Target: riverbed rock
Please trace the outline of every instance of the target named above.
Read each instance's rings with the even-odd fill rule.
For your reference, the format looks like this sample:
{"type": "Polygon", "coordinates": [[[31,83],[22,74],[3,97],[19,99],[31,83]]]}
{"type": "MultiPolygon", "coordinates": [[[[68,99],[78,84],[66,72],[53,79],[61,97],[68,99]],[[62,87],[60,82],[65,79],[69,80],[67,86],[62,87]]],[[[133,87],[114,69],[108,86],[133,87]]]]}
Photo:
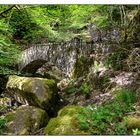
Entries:
{"type": "Polygon", "coordinates": [[[20,107],[15,111],[8,113],[5,118],[7,122],[6,129],[8,135],[29,135],[34,134],[34,133],[45,125],[46,125],[49,119],[49,118],[46,112],[43,110],[42,109],[31,106],[23,106],[21,107],[20,107]]]}
{"type": "Polygon", "coordinates": [[[66,106],[63,108],[58,112],[58,116],[56,118],[52,118],[49,122],[45,129],[45,135],[87,135],[90,133],[86,132],[85,132],[79,129],[78,124],[77,118],[76,117],[77,113],[82,109],[84,108],[80,106],[76,106],[72,105],[70,106],[66,106]]]}
{"type": "Polygon", "coordinates": [[[43,78],[39,78],[25,77],[21,77],[17,76],[13,75],[15,76],[10,76],[6,87],[7,89],[7,94],[8,94],[13,97],[20,102],[20,103],[29,105],[39,107],[46,110],[53,110],[55,105],[57,104],[57,100],[58,96],[57,91],[57,86],[54,80],[51,80],[43,78]]]}

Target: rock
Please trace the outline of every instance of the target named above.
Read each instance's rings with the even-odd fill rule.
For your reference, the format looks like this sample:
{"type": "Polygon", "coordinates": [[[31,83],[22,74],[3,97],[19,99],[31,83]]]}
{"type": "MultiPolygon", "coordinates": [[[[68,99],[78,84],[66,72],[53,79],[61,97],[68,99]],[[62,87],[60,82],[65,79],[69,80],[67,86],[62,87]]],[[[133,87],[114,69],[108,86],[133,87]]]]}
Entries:
{"type": "Polygon", "coordinates": [[[58,112],[58,116],[56,118],[52,118],[49,122],[45,129],[45,135],[87,135],[90,133],[82,131],[78,127],[78,122],[76,116],[77,113],[83,109],[83,107],[79,106],[67,106],[65,107],[58,112]]]}
{"type": "Polygon", "coordinates": [[[11,99],[6,97],[2,98],[0,98],[0,116],[1,116],[9,111],[11,106],[11,99]]]}
{"type": "Polygon", "coordinates": [[[38,130],[46,125],[49,119],[49,118],[46,112],[43,110],[39,108],[36,108],[32,106],[24,106],[23,108],[23,106],[19,108],[14,112],[11,112],[7,114],[5,118],[7,121],[6,130],[8,135],[30,135],[34,133],[38,130]]]}
{"type": "Polygon", "coordinates": [[[110,78],[110,84],[113,84],[115,88],[116,87],[121,87],[130,89],[135,90],[140,86],[139,80],[139,76],[138,73],[134,72],[122,72],[120,73],[114,77],[112,78],[110,78]]]}
{"type": "Polygon", "coordinates": [[[46,110],[53,110],[53,109],[56,104],[58,95],[57,92],[57,86],[54,80],[49,80],[44,78],[40,78],[24,77],[14,76],[10,76],[6,88],[8,92],[7,94],[8,94],[16,99],[19,103],[26,104],[30,104],[28,105],[39,107],[46,110]]]}
{"type": "Polygon", "coordinates": [[[40,68],[37,70],[36,74],[40,74],[42,77],[50,79],[53,79],[57,82],[62,81],[60,80],[64,79],[65,75],[62,71],[55,66],[54,66],[50,64],[47,63],[45,64],[40,68]]]}
{"type": "Polygon", "coordinates": [[[126,118],[127,122],[126,120],[127,124],[127,128],[131,130],[134,129],[138,128],[139,130],[140,128],[140,117],[136,116],[129,116],[126,118]]]}
{"type": "Polygon", "coordinates": [[[11,107],[12,105],[12,99],[7,97],[2,97],[4,98],[0,98],[0,105],[3,106],[7,106],[11,107]]]}
{"type": "Polygon", "coordinates": [[[88,74],[90,70],[90,68],[94,62],[92,57],[91,59],[89,56],[87,56],[81,55],[83,56],[79,56],[76,60],[75,64],[74,65],[72,77],[74,79],[76,79],[82,76],[84,76],[88,74]]]}
{"type": "Polygon", "coordinates": [[[136,72],[140,74],[140,48],[133,48],[131,51],[131,53],[127,59],[126,60],[127,64],[129,69],[131,69],[131,71],[136,72]]]}
{"type": "Polygon", "coordinates": [[[60,90],[64,90],[68,85],[70,81],[69,79],[65,79],[61,80],[58,84],[57,82],[57,86],[60,90]]]}

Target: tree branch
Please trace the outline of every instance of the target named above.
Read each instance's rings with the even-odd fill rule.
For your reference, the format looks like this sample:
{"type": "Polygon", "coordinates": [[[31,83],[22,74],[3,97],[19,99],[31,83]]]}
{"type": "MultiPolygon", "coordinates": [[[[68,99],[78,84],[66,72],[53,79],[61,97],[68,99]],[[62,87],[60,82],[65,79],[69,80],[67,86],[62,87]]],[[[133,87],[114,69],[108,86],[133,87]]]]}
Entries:
{"type": "Polygon", "coordinates": [[[7,9],[1,12],[0,11],[0,16],[4,17],[3,16],[3,14],[8,12],[9,11],[14,7],[16,6],[14,5],[11,6],[7,9]]]}

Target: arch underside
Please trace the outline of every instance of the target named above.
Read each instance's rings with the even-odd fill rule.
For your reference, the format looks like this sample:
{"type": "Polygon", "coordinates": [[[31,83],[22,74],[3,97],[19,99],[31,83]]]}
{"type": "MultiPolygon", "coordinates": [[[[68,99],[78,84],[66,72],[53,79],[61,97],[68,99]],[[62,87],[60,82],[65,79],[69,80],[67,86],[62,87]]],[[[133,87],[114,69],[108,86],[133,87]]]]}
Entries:
{"type": "Polygon", "coordinates": [[[34,73],[48,61],[42,59],[38,59],[36,60],[35,60],[24,66],[21,70],[22,73],[29,73],[36,74],[34,73]]]}

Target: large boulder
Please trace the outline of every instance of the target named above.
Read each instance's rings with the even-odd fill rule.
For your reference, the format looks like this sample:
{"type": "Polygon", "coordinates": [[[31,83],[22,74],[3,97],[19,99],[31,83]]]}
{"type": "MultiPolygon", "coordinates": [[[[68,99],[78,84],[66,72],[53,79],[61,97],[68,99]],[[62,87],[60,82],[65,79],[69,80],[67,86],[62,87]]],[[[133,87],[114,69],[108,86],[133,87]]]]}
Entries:
{"type": "Polygon", "coordinates": [[[39,108],[36,108],[32,106],[21,106],[23,107],[19,107],[16,111],[8,113],[5,118],[7,122],[6,129],[7,134],[10,135],[29,135],[33,134],[41,128],[45,126],[47,123],[49,119],[49,118],[46,112],[43,110],[39,108]]]}
{"type": "Polygon", "coordinates": [[[55,105],[56,105],[58,96],[57,91],[57,86],[54,80],[51,80],[43,78],[39,78],[25,77],[21,77],[17,76],[13,75],[15,76],[10,76],[8,82],[6,86],[7,91],[9,91],[6,93],[13,97],[19,102],[23,104],[27,104],[33,106],[39,107],[46,110],[53,110],[55,105]]]}
{"type": "Polygon", "coordinates": [[[90,133],[82,131],[78,126],[79,125],[77,119],[76,115],[78,115],[76,114],[84,108],[80,106],[76,106],[72,105],[71,106],[67,106],[62,109],[58,112],[58,116],[56,118],[52,118],[49,122],[45,129],[45,135],[87,135],[90,133]]]}

